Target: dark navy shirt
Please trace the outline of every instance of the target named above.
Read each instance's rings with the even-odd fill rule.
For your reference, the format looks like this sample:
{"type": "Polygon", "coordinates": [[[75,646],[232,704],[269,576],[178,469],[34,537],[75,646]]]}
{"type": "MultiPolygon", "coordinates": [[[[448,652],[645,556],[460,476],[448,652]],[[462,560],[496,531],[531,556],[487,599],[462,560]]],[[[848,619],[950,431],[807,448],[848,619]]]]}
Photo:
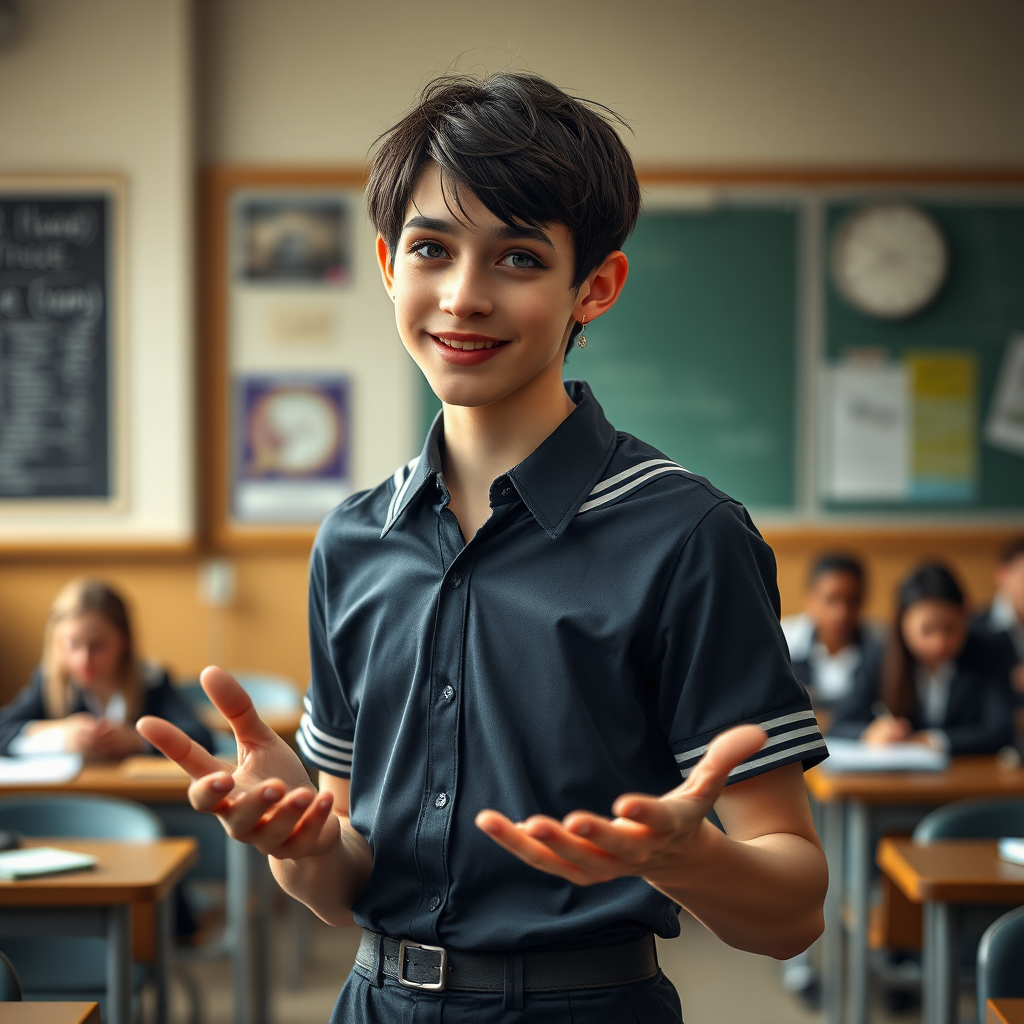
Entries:
{"type": "Polygon", "coordinates": [[[389,935],[459,949],[497,950],[620,942],[653,931],[668,938],[679,933],[676,904],[637,877],[582,888],[524,865],[474,826],[475,814],[491,807],[518,821],[538,812],[560,818],[576,808],[607,814],[623,792],[665,793],[687,776],[714,735],[735,724],[757,722],[770,732],[768,744],[733,773],[735,782],[798,760],[809,768],[827,755],[806,695],[792,671],[781,628],[774,556],[741,505],[640,440],[612,428],[586,384],[565,384],[577,408],[528,458],[491,484],[491,519],[465,544],[443,480],[440,417],[419,455],[386,483],[351,498],[327,515],[311,559],[310,608],[312,679],[297,741],[308,760],[324,772],[351,779],[351,821],[369,842],[375,862],[367,886],[353,908],[357,923],[389,935]]]}

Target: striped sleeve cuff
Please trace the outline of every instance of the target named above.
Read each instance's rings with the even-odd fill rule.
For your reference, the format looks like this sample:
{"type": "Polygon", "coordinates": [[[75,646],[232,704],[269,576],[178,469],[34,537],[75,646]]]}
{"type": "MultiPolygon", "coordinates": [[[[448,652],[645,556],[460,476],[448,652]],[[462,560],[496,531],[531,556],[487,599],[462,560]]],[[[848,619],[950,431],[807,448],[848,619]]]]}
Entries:
{"type": "MultiPolygon", "coordinates": [[[[806,770],[826,759],[828,753],[824,739],[821,734],[813,711],[806,709],[772,717],[761,717],[733,724],[757,724],[769,734],[763,747],[729,773],[728,783],[732,784],[800,760],[806,770]]],[[[674,753],[683,780],[688,777],[708,748],[710,739],[705,743],[674,753]]]]}
{"type": "Polygon", "coordinates": [[[332,775],[344,778],[350,778],[351,774],[353,750],[353,741],[343,740],[331,735],[315,724],[308,711],[302,715],[296,735],[296,742],[305,759],[315,767],[332,775]]]}

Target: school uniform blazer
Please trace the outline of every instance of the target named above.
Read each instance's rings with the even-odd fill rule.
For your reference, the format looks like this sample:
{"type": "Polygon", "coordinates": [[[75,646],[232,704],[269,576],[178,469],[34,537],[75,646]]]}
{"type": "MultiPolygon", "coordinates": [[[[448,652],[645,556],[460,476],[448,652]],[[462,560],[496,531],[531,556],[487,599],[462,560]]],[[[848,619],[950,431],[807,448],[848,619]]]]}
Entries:
{"type": "Polygon", "coordinates": [[[860,692],[877,692],[881,669],[882,645],[872,631],[860,626],[853,644],[859,648],[861,657],[854,671],[849,695],[832,700],[826,700],[815,689],[813,682],[813,667],[808,652],[801,657],[799,652],[791,658],[794,673],[811,697],[814,709],[831,711],[840,706],[853,694],[860,692]]]}
{"type": "MultiPolygon", "coordinates": [[[[144,690],[141,715],[152,715],[166,719],[181,729],[191,738],[208,750],[213,750],[213,739],[208,729],[198,720],[186,701],[172,685],[168,673],[158,666],[143,666],[142,679],[144,690]]],[[[0,755],[6,755],[11,744],[28,722],[50,719],[43,700],[43,678],[41,668],[37,666],[28,682],[9,704],[0,709],[0,755]]],[[[69,714],[88,711],[81,690],[73,686],[69,714]]]]}
{"type": "MultiPolygon", "coordinates": [[[[951,754],[977,754],[994,753],[1013,740],[1012,702],[1005,644],[999,639],[972,630],[956,663],[956,673],[951,681],[945,717],[939,726],[926,723],[920,702],[916,699],[909,719],[915,731],[939,728],[947,735],[951,754]]],[[[849,698],[835,709],[829,735],[858,737],[873,719],[872,704],[879,699],[879,683],[863,680],[862,684],[849,698]]]]}

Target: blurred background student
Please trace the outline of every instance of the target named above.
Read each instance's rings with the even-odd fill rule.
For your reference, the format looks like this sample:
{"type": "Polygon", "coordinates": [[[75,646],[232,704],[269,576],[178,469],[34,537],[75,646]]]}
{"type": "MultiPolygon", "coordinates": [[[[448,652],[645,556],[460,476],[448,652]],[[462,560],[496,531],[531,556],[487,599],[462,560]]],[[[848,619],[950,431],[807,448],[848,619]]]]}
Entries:
{"type": "Polygon", "coordinates": [[[865,690],[877,685],[882,657],[882,645],[879,631],[861,618],[865,595],[865,575],[862,565],[854,556],[838,553],[819,555],[811,567],[804,597],[805,612],[782,619],[782,626],[789,648],[794,671],[809,693],[815,710],[827,713],[853,693],[858,684],[865,690]]]}
{"type": "Polygon", "coordinates": [[[977,616],[974,624],[981,629],[1005,637],[1008,642],[1008,653],[1013,662],[1011,681],[1018,705],[1024,704],[1024,535],[1015,538],[1003,548],[995,573],[997,591],[989,607],[977,616]]]}
{"type": "Polygon", "coordinates": [[[42,659],[27,684],[0,713],[0,754],[79,753],[90,757],[112,759],[151,751],[133,727],[141,715],[159,715],[169,719],[205,748],[212,749],[212,737],[172,685],[167,672],[157,665],[137,659],[126,602],[113,588],[99,580],[77,579],[68,583],[55,598],[44,631],[42,659]]]}
{"type": "Polygon", "coordinates": [[[847,700],[836,706],[830,732],[834,735],[858,737],[866,743],[879,745],[905,741],[926,743],[954,754],[994,753],[1012,741],[1012,705],[1005,639],[972,628],[962,589],[950,571],[940,564],[925,564],[906,577],[899,588],[897,610],[883,660],[880,689],[873,689],[866,679],[847,700]]]}

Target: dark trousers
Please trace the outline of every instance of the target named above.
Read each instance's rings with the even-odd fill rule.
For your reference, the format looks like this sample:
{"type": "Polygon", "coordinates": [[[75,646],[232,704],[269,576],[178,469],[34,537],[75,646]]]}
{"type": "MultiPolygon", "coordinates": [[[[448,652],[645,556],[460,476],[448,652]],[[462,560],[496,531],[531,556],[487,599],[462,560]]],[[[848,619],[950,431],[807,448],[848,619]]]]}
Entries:
{"type": "Polygon", "coordinates": [[[654,978],[629,985],[555,993],[526,993],[522,1009],[508,1009],[503,994],[494,994],[450,991],[435,995],[417,992],[388,979],[379,987],[353,969],[343,988],[331,1018],[331,1024],[527,1024],[682,1024],[679,998],[671,982],[660,972],[654,978]]]}

